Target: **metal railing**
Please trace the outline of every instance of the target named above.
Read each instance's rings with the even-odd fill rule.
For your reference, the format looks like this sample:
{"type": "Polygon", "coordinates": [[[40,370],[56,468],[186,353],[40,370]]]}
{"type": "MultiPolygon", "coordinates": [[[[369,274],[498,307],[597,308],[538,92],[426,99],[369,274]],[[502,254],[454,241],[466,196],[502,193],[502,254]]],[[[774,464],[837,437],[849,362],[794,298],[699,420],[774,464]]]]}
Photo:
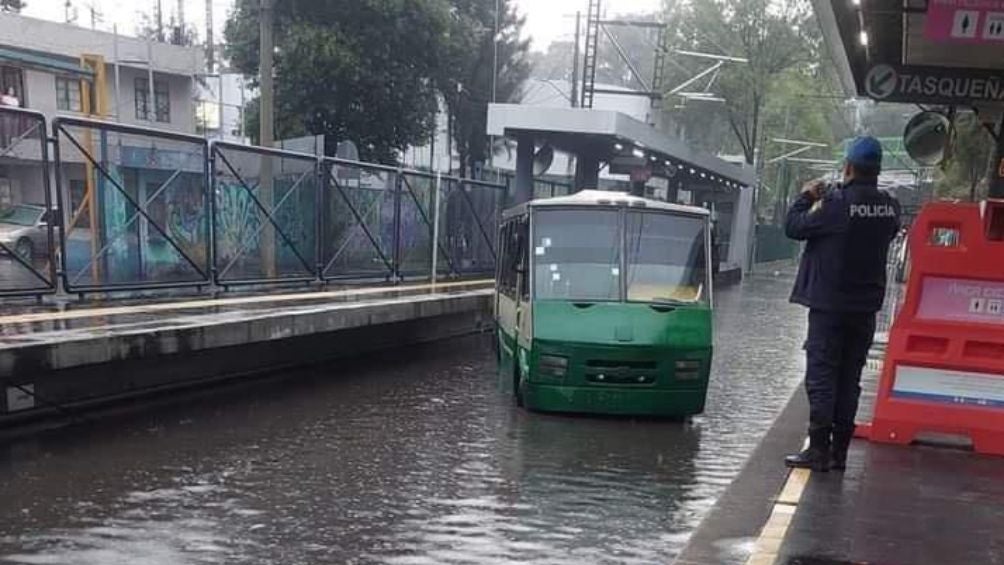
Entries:
{"type": "Polygon", "coordinates": [[[434,270],[438,276],[455,276],[493,273],[496,248],[496,234],[506,196],[505,186],[475,180],[441,176],[432,173],[326,158],[321,163],[331,189],[325,217],[341,218],[340,223],[325,222],[329,246],[321,275],[324,280],[373,276],[399,279],[430,276],[434,270]],[[337,212],[342,207],[350,214],[337,212]]]}
{"type": "Polygon", "coordinates": [[[25,257],[26,246],[0,239],[0,296],[41,295],[60,291],[77,294],[190,287],[216,287],[363,280],[399,281],[408,278],[452,277],[494,272],[497,230],[508,192],[505,185],[274,149],[209,141],[195,136],[81,118],[60,117],[53,120],[49,139],[43,115],[18,109],[0,108],[0,212],[8,213],[30,195],[41,203],[33,208],[54,220],[35,224],[39,241],[25,257]]]}
{"type": "Polygon", "coordinates": [[[55,145],[55,170],[57,203],[66,226],[60,231],[61,269],[64,288],[69,293],[102,292],[197,286],[208,286],[211,281],[210,257],[208,143],[202,137],[82,119],[61,117],[54,120],[52,128],[55,145]]]}
{"type": "Polygon", "coordinates": [[[221,286],[278,282],[309,282],[317,279],[319,257],[317,244],[319,197],[318,161],[315,156],[287,151],[226,143],[212,143],[213,210],[214,262],[215,283],[221,286]]]}
{"type": "Polygon", "coordinates": [[[53,214],[45,117],[40,113],[9,107],[0,107],[0,168],[4,173],[0,179],[0,296],[40,295],[53,293],[57,290],[55,250],[55,221],[59,216],[53,214]]]}
{"type": "Polygon", "coordinates": [[[320,277],[326,281],[361,278],[383,278],[388,281],[397,278],[397,238],[399,221],[398,208],[400,197],[397,181],[397,169],[379,165],[325,158],[321,162],[324,202],[321,212],[322,234],[320,277]]]}

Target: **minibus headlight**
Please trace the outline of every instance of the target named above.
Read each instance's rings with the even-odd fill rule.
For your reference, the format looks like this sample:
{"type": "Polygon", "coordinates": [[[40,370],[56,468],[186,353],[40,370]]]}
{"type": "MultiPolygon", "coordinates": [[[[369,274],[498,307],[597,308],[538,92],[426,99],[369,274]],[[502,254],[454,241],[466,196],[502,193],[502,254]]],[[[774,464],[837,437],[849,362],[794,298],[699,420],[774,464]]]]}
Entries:
{"type": "Polygon", "coordinates": [[[540,356],[539,361],[539,371],[543,376],[562,377],[566,376],[568,368],[569,361],[567,357],[554,355],[549,355],[545,354],[540,356]]]}
{"type": "Polygon", "coordinates": [[[679,380],[698,380],[700,376],[701,361],[694,359],[681,359],[675,361],[674,365],[675,373],[675,378],[679,380]]]}

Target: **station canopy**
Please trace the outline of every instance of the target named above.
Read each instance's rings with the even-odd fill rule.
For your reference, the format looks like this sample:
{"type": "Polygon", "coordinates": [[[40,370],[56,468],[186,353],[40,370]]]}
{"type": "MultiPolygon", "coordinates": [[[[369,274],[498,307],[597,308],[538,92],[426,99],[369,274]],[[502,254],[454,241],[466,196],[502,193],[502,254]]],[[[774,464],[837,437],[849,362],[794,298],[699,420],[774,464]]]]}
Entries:
{"type": "Polygon", "coordinates": [[[645,167],[655,176],[677,179],[693,178],[695,182],[716,183],[722,187],[735,189],[756,184],[752,167],[744,167],[693,149],[683,142],[660,132],[650,125],[619,112],[593,109],[540,107],[509,104],[491,104],[488,109],[488,135],[524,140],[531,139],[539,146],[550,145],[555,149],[574,155],[578,158],[590,158],[606,164],[612,173],[623,174],[645,167]]]}
{"type": "Polygon", "coordinates": [[[968,107],[977,108],[987,120],[999,120],[1004,100],[1004,2],[997,0],[813,0],[826,43],[836,64],[843,87],[848,95],[868,97],[878,101],[968,107]]]}

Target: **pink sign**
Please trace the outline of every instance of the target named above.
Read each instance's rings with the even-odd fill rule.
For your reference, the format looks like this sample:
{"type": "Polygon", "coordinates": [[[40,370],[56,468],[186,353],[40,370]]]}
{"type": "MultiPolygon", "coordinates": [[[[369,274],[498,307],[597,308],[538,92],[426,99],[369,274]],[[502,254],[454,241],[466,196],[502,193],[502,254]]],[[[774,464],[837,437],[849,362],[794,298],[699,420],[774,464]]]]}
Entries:
{"type": "Polygon", "coordinates": [[[922,293],[917,314],[917,319],[1004,325],[1004,282],[982,281],[936,277],[926,277],[923,282],[922,293]]]}
{"type": "Polygon", "coordinates": [[[926,19],[925,34],[927,39],[939,42],[957,42],[974,44],[1004,42],[1004,0],[929,0],[926,19]]]}

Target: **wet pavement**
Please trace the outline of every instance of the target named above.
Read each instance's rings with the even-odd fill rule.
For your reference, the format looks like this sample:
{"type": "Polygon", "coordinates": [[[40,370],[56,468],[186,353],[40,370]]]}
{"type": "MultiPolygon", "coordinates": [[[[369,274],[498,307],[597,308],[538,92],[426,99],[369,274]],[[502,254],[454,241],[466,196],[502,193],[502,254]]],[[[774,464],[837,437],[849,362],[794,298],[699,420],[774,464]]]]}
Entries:
{"type": "Polygon", "coordinates": [[[311,563],[651,563],[672,561],[707,510],[729,484],[799,382],[805,314],[786,302],[790,279],[760,278],[716,294],[716,355],[707,413],[686,423],[548,416],[523,412],[497,390],[491,339],[478,337],[305,370],[249,385],[180,398],[140,414],[78,425],[2,446],[0,461],[0,563],[92,564],[311,563]]]}

